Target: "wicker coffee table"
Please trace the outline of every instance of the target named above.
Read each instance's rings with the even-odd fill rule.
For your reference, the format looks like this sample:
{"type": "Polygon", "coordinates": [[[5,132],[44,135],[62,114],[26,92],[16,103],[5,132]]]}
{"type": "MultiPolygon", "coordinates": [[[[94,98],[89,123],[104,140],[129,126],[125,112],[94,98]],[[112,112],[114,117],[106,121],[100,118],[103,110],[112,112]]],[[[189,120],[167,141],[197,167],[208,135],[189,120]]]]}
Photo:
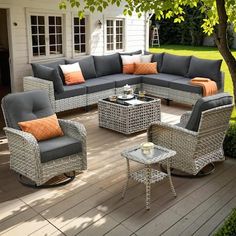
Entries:
{"type": "Polygon", "coordinates": [[[140,98],[137,96],[134,97],[136,98],[128,100],[124,100],[118,99],[117,101],[113,102],[108,99],[103,99],[98,101],[99,126],[105,128],[113,130],[127,135],[130,134],[141,131],[146,130],[151,123],[156,121],[160,121],[160,109],[161,103],[160,99],[156,99],[148,97],[140,98]]]}
{"type": "Polygon", "coordinates": [[[130,178],[141,183],[145,184],[146,188],[146,209],[149,210],[150,206],[151,184],[161,181],[167,178],[169,179],[170,187],[173,194],[176,198],[176,193],[172,182],[170,170],[170,166],[169,162],[170,158],[177,154],[175,151],[159,146],[154,145],[153,155],[147,156],[149,155],[144,155],[139,145],[138,146],[131,148],[122,152],[121,155],[126,158],[127,162],[127,180],[122,194],[122,198],[124,198],[128,185],[129,180],[130,178]],[[162,163],[166,161],[167,169],[167,174],[161,171],[151,168],[151,165],[161,161],[162,163]],[[146,165],[143,169],[136,171],[130,172],[130,160],[146,165]]]}

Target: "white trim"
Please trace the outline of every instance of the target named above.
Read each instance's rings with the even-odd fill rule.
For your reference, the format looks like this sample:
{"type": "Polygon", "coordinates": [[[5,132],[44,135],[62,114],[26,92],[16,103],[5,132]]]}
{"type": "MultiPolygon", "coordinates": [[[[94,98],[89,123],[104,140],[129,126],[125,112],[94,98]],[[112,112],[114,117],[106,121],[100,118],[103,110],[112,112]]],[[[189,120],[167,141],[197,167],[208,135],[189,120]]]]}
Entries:
{"type": "Polygon", "coordinates": [[[107,54],[117,52],[121,52],[125,51],[126,45],[126,41],[125,43],[126,37],[125,38],[126,32],[126,18],[124,17],[111,17],[105,16],[104,19],[104,53],[107,54]],[[123,48],[117,50],[116,47],[116,27],[115,22],[119,20],[123,22],[122,33],[122,40],[123,48]],[[113,50],[107,50],[107,20],[109,20],[113,21],[113,50]]]}

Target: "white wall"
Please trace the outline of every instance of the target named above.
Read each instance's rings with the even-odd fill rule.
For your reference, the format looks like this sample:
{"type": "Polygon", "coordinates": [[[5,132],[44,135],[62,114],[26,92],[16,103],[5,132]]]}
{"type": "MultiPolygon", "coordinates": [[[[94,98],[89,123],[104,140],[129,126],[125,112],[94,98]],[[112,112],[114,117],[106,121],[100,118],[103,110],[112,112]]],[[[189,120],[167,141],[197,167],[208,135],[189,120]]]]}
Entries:
{"type": "MultiPolygon", "coordinates": [[[[45,13],[49,12],[61,14],[63,12],[65,20],[64,24],[65,26],[65,35],[64,39],[65,43],[64,56],[67,58],[73,58],[72,31],[72,19],[71,21],[72,12],[69,8],[67,11],[60,11],[58,7],[58,0],[50,0],[52,1],[44,0],[0,0],[0,8],[9,8],[9,29],[10,39],[9,37],[10,44],[9,46],[11,50],[12,73],[11,77],[12,83],[12,91],[22,91],[22,80],[24,76],[32,74],[29,58],[29,54],[28,49],[29,49],[27,31],[27,12],[34,10],[38,12],[45,13]]],[[[87,50],[89,54],[98,55],[106,54],[104,43],[105,21],[107,17],[114,17],[125,18],[125,51],[132,51],[141,49],[145,49],[145,24],[144,17],[140,18],[135,16],[129,17],[124,17],[122,13],[123,10],[114,6],[110,6],[102,13],[94,13],[92,14],[88,13],[89,31],[87,39],[87,42],[89,46],[87,50]],[[99,19],[102,23],[102,27],[98,28],[97,22],[99,19]]],[[[77,14],[75,10],[73,14],[77,14]]]]}

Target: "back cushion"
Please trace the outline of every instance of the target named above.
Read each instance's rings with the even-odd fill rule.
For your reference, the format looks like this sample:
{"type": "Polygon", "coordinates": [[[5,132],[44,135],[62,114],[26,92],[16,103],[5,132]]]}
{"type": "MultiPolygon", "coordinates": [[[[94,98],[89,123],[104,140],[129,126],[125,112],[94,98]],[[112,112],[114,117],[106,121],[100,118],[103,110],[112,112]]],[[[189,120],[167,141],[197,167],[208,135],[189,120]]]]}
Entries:
{"type": "Polygon", "coordinates": [[[86,56],[76,59],[70,59],[66,60],[66,64],[72,64],[78,62],[81,68],[83,75],[85,79],[85,80],[93,78],[96,78],[96,72],[94,62],[93,56],[86,56]]]}
{"type": "Polygon", "coordinates": [[[51,67],[46,67],[46,66],[34,63],[35,64],[31,64],[34,76],[38,78],[39,78],[54,82],[53,83],[54,89],[56,93],[61,93],[64,91],[63,87],[63,83],[57,69],[49,68],[51,67]]]}
{"type": "Polygon", "coordinates": [[[9,94],[2,99],[2,106],[7,122],[7,126],[12,128],[19,129],[18,122],[27,121],[39,118],[41,118],[53,115],[54,113],[51,106],[47,92],[42,90],[34,90],[30,91],[18,93],[15,93],[9,94]]]}
{"type": "Polygon", "coordinates": [[[120,55],[135,55],[142,54],[142,50],[136,50],[138,51],[130,52],[121,52],[120,55]]]}
{"type": "Polygon", "coordinates": [[[222,60],[213,60],[201,59],[193,56],[191,59],[189,69],[187,76],[191,78],[198,77],[205,77],[215,81],[217,84],[218,89],[222,88],[221,74],[220,69],[222,62],[222,60]]]}
{"type": "Polygon", "coordinates": [[[147,51],[144,51],[144,55],[152,55],[151,63],[152,62],[157,62],[157,69],[159,73],[161,70],[162,63],[163,61],[163,57],[164,53],[151,53],[147,51]]]}
{"type": "Polygon", "coordinates": [[[187,129],[197,132],[198,130],[201,118],[202,112],[216,107],[232,104],[232,96],[231,96],[227,93],[220,93],[215,95],[201,98],[197,101],[193,108],[193,110],[190,117],[188,122],[186,126],[186,130],[187,129]]]}
{"type": "Polygon", "coordinates": [[[120,60],[120,56],[117,52],[116,54],[101,56],[93,56],[97,77],[106,76],[104,75],[109,75],[113,74],[122,73],[122,68],[120,60]]]}
{"type": "Polygon", "coordinates": [[[162,66],[161,67],[160,72],[164,73],[173,74],[177,75],[186,76],[188,72],[191,56],[181,56],[164,53],[163,58],[162,66]]]}

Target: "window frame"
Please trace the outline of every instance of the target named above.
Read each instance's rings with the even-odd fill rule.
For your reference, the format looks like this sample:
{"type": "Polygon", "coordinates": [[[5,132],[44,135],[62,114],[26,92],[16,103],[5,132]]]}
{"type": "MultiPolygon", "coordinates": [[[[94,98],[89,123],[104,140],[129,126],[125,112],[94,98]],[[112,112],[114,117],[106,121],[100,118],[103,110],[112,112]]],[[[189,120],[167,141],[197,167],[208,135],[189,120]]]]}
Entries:
{"type": "Polygon", "coordinates": [[[85,20],[85,52],[81,53],[79,53],[75,52],[75,43],[74,38],[75,34],[74,27],[75,27],[74,22],[74,18],[79,18],[77,14],[72,13],[71,21],[72,29],[72,58],[75,58],[80,56],[87,55],[87,53],[89,49],[88,37],[89,29],[89,16],[87,15],[84,16],[85,20]]]}
{"type": "Polygon", "coordinates": [[[104,49],[105,53],[123,52],[125,49],[125,45],[126,23],[125,18],[118,17],[116,18],[112,17],[108,17],[103,20],[105,20],[104,29],[104,49]],[[113,22],[113,50],[107,50],[107,21],[110,20],[113,22]],[[116,46],[116,35],[117,37],[116,30],[116,23],[117,21],[121,21],[123,22],[122,29],[122,49],[117,49],[116,46]]]}
{"type": "Polygon", "coordinates": [[[64,14],[62,14],[55,12],[47,11],[49,12],[42,13],[42,11],[34,10],[26,10],[27,20],[27,24],[28,52],[29,52],[28,56],[29,62],[48,60],[57,58],[61,58],[65,56],[65,46],[66,48],[65,39],[65,24],[64,22],[65,18],[64,14]],[[31,20],[31,16],[44,16],[44,20],[45,34],[45,49],[46,55],[33,56],[33,48],[31,20]],[[62,37],[62,53],[53,55],[54,54],[50,54],[50,50],[49,27],[49,16],[57,17],[61,17],[61,21],[62,33],[61,31],[62,37]]]}

